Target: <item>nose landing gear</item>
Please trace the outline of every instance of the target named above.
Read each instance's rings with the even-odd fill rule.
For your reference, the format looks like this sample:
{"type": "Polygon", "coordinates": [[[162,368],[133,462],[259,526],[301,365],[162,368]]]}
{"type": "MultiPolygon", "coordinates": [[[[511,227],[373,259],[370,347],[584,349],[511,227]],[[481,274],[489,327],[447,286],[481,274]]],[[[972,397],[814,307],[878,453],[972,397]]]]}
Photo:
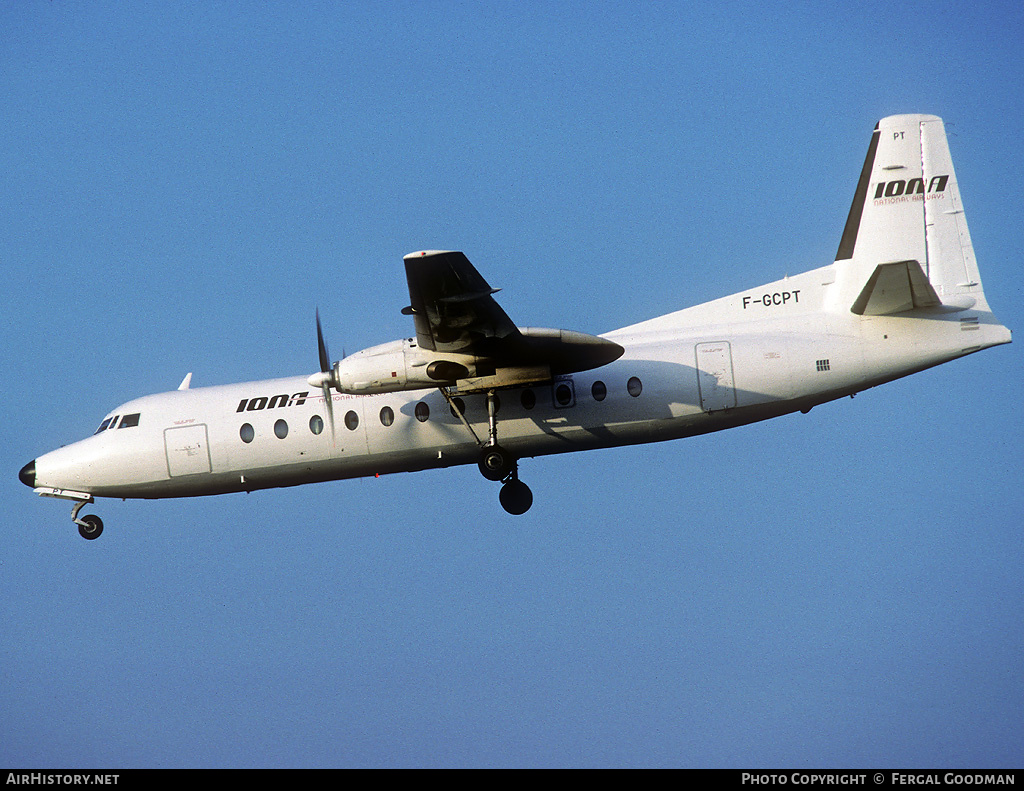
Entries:
{"type": "Polygon", "coordinates": [[[82,537],[88,540],[94,540],[100,536],[103,530],[103,522],[98,516],[92,515],[87,515],[81,518],[78,517],[78,513],[85,505],[95,501],[91,498],[87,500],[81,500],[76,503],[72,510],[72,520],[78,527],[79,532],[82,537]]]}
{"type": "Polygon", "coordinates": [[[103,530],[103,524],[101,519],[95,515],[87,515],[78,522],[78,529],[81,536],[88,540],[93,540],[99,537],[103,530]]]}

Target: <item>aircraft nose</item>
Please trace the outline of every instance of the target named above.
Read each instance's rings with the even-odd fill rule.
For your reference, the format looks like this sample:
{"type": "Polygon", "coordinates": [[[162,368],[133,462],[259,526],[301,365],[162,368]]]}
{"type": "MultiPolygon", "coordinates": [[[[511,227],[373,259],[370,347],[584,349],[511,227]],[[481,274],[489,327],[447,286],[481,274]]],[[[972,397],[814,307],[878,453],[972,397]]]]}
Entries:
{"type": "Polygon", "coordinates": [[[35,460],[32,460],[21,469],[19,473],[19,478],[21,482],[30,487],[35,489],[36,483],[36,475],[35,460]]]}

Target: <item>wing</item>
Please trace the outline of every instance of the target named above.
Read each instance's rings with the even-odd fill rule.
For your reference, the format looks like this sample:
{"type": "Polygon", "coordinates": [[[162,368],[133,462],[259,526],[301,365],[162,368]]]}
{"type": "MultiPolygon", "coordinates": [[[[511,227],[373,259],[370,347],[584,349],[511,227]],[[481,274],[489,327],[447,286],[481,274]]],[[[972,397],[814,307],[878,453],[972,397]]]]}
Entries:
{"type": "Polygon", "coordinates": [[[413,315],[419,347],[433,351],[491,356],[504,340],[514,341],[520,334],[516,326],[492,297],[495,292],[462,252],[446,251],[423,251],[404,256],[411,303],[403,312],[413,315]]]}
{"type": "MultiPolygon", "coordinates": [[[[572,331],[537,328],[519,329],[492,297],[495,292],[462,252],[424,251],[404,256],[411,303],[403,312],[414,317],[419,349],[449,355],[468,355],[472,360],[458,360],[461,371],[474,370],[472,386],[487,388],[548,379],[552,376],[588,370],[618,359],[625,352],[622,346],[600,337],[572,331]]],[[[438,360],[426,371],[445,380],[441,372],[458,370],[437,368],[438,360]]]]}

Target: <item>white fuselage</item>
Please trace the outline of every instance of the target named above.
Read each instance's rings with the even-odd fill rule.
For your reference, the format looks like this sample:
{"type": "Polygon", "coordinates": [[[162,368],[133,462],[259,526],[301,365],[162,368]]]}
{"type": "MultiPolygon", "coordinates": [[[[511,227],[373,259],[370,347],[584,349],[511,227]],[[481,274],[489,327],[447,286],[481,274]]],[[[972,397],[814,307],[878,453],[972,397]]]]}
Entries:
{"type": "Polygon", "coordinates": [[[71,516],[85,538],[96,538],[103,521],[78,511],[96,496],[154,498],[215,494],[473,463],[487,480],[504,482],[498,498],[507,513],[522,514],[532,505],[532,492],[518,477],[517,458],[672,439],[720,430],[811,407],[1010,340],[1011,332],[994,318],[985,298],[943,124],[936,115],[908,114],[883,117],[875,127],[833,264],[598,336],[560,330],[517,328],[492,296],[495,292],[461,251],[423,250],[404,257],[415,338],[372,347],[331,365],[317,318],[319,374],[199,389],[181,389],[128,402],[109,414],[94,436],[32,460],[18,478],[42,495],[76,500],[71,516]]]}
{"type": "MultiPolygon", "coordinates": [[[[931,314],[923,322],[913,311],[896,316],[854,316],[832,293],[841,289],[831,266],[606,334],[626,349],[620,360],[540,385],[499,390],[499,443],[518,458],[679,438],[744,424],[814,406],[1011,339],[1009,332],[993,318],[985,303],[931,314]]],[[[205,495],[474,463],[489,432],[484,394],[460,395],[469,427],[453,413],[441,390],[429,389],[356,396],[333,393],[333,436],[322,392],[310,386],[305,375],[286,378],[174,391],[131,400],[111,412],[116,426],[35,459],[36,487],[103,497],[148,498],[205,495]],[[122,427],[124,415],[139,415],[122,427]]]]}

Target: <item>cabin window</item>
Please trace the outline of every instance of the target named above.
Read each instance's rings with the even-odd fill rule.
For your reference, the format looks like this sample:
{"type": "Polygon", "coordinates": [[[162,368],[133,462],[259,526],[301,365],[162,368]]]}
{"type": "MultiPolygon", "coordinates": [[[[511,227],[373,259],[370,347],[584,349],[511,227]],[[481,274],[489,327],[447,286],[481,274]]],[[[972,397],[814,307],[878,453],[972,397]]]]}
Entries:
{"type": "Polygon", "coordinates": [[[429,418],[430,411],[427,402],[421,401],[415,405],[414,413],[416,418],[419,422],[426,422],[429,418]]]}
{"type": "Polygon", "coordinates": [[[532,389],[527,389],[521,392],[521,404],[524,409],[529,410],[533,409],[536,404],[536,395],[532,389]]]}
{"type": "Polygon", "coordinates": [[[345,414],[344,421],[346,427],[350,430],[354,430],[358,427],[359,419],[357,413],[353,411],[349,411],[345,414]]]}
{"type": "Polygon", "coordinates": [[[391,426],[394,421],[394,413],[391,407],[385,405],[380,411],[380,421],[383,426],[391,426]]]}
{"type": "Polygon", "coordinates": [[[123,417],[118,427],[120,429],[130,427],[136,427],[139,425],[140,413],[135,413],[133,414],[128,414],[123,417]]]}
{"type": "Polygon", "coordinates": [[[245,443],[251,443],[253,440],[255,435],[253,426],[247,423],[241,426],[239,432],[241,440],[245,443]]]}
{"type": "Polygon", "coordinates": [[[640,379],[634,376],[629,379],[627,385],[627,392],[633,397],[638,397],[642,391],[642,383],[640,379]]]}
{"type": "Polygon", "coordinates": [[[555,388],[555,398],[558,405],[563,407],[571,405],[573,397],[572,389],[565,383],[560,383],[555,388]]]}
{"type": "Polygon", "coordinates": [[[465,403],[463,399],[456,397],[451,400],[450,407],[453,417],[457,418],[461,415],[465,415],[465,403]]]}
{"type": "Polygon", "coordinates": [[[592,395],[595,401],[603,401],[607,395],[607,387],[603,381],[597,380],[592,384],[592,395]]]}
{"type": "Polygon", "coordinates": [[[287,437],[288,433],[288,425],[286,421],[282,419],[280,419],[275,422],[274,429],[274,433],[278,438],[283,439],[287,437]]]}
{"type": "Polygon", "coordinates": [[[310,418],[309,425],[310,431],[315,435],[321,434],[324,428],[324,422],[320,415],[315,415],[310,418]]]}

